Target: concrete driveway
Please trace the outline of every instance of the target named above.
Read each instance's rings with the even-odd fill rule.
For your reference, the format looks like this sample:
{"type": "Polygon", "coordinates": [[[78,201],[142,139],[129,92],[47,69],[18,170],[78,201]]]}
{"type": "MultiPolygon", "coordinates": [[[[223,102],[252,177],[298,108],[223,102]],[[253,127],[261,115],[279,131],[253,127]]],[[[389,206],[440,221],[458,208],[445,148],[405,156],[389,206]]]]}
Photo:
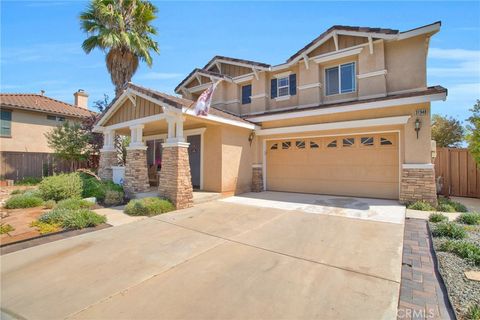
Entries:
{"type": "MultiPolygon", "coordinates": [[[[265,319],[391,319],[396,318],[401,267],[401,253],[403,238],[403,222],[382,222],[339,215],[338,207],[326,207],[319,213],[264,207],[253,202],[235,203],[253,196],[204,203],[195,207],[31,248],[2,256],[1,303],[3,316],[33,319],[265,319]]],[[[404,214],[404,209],[392,201],[387,206],[404,214]]],[[[354,202],[359,201],[365,203],[359,210],[368,210],[368,199],[350,199],[354,202]]]]}

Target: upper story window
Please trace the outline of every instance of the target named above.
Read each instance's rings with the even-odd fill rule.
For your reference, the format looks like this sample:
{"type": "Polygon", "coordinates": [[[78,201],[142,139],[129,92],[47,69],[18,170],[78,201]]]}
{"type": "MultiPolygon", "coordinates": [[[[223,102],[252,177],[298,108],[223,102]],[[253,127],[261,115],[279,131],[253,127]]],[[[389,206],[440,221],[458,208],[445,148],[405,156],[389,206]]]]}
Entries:
{"type": "Polygon", "coordinates": [[[347,93],[354,92],[356,84],[355,83],[355,62],[344,64],[334,67],[325,69],[326,95],[331,95],[343,93],[347,93]]]}
{"type": "Polygon", "coordinates": [[[0,123],[1,129],[0,136],[3,137],[11,137],[11,128],[12,112],[9,110],[1,110],[1,116],[0,123]]]}
{"type": "Polygon", "coordinates": [[[241,98],[242,104],[247,104],[251,103],[252,87],[252,85],[246,85],[242,86],[241,98]]]}
{"type": "Polygon", "coordinates": [[[289,79],[288,77],[284,77],[282,78],[278,78],[277,81],[277,86],[278,91],[277,96],[280,97],[289,95],[289,79]]]}
{"type": "Polygon", "coordinates": [[[286,97],[296,95],[296,74],[289,74],[291,75],[276,77],[278,78],[271,79],[271,98],[273,99],[279,97],[286,97]]]}
{"type": "Polygon", "coordinates": [[[65,121],[65,119],[66,118],[57,116],[51,115],[47,115],[47,119],[50,120],[61,122],[65,121]]]}

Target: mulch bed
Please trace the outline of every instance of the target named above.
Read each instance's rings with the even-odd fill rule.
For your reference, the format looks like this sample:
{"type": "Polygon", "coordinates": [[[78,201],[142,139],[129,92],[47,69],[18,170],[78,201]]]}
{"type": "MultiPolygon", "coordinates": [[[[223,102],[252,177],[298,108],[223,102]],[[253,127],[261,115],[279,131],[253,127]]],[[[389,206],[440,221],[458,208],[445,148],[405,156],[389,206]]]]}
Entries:
{"type": "MultiPolygon", "coordinates": [[[[480,282],[467,279],[464,272],[473,270],[480,271],[480,267],[472,264],[452,253],[439,251],[438,247],[447,239],[443,238],[433,237],[433,243],[439,263],[439,271],[446,285],[449,297],[452,303],[458,319],[466,319],[465,315],[468,309],[468,307],[475,303],[480,305],[480,282]]],[[[480,227],[477,226],[476,231],[472,230],[468,231],[469,236],[466,240],[480,245],[480,227]]],[[[435,224],[429,223],[432,230],[435,224]]]]}
{"type": "Polygon", "coordinates": [[[52,233],[38,236],[33,238],[20,241],[14,243],[6,244],[2,244],[0,247],[0,255],[6,254],[20,250],[59,240],[83,234],[108,228],[113,226],[107,224],[102,224],[95,227],[91,227],[78,230],[69,230],[52,233]]]}

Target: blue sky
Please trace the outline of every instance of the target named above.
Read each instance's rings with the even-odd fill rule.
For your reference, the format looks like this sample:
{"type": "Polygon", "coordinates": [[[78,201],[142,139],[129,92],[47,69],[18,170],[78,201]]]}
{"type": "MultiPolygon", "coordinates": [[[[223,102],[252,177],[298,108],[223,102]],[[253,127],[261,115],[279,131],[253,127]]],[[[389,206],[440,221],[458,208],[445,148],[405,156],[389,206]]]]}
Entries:
{"type": "MultiPolygon", "coordinates": [[[[463,121],[469,114],[468,110],[480,96],[480,1],[468,2],[155,2],[159,10],[158,17],[154,24],[159,32],[157,39],[162,53],[155,57],[152,69],[142,64],[132,80],[138,84],[173,94],[173,89],[194,67],[202,67],[215,55],[223,55],[277,64],[282,62],[333,24],[392,28],[406,30],[441,20],[443,29],[431,39],[428,63],[428,85],[445,85],[449,90],[447,102],[433,102],[433,113],[448,114],[463,121]]],[[[114,97],[112,85],[104,63],[104,53],[97,50],[86,56],[80,46],[86,35],[79,28],[78,14],[87,6],[87,1],[1,1],[1,68],[0,91],[5,92],[38,92],[46,89],[46,95],[72,103],[73,92],[80,88],[90,93],[90,103],[103,97],[104,93],[114,97]]]]}

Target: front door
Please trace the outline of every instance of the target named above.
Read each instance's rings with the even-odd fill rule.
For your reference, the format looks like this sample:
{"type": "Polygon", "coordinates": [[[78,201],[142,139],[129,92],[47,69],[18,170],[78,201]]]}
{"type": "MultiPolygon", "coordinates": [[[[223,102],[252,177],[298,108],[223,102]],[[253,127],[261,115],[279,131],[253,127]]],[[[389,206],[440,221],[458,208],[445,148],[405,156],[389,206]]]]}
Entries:
{"type": "Polygon", "coordinates": [[[201,158],[201,135],[192,135],[187,137],[187,142],[190,143],[188,151],[189,153],[189,161],[190,165],[191,175],[192,184],[193,188],[198,189],[200,188],[200,174],[201,170],[200,166],[201,158]]]}

